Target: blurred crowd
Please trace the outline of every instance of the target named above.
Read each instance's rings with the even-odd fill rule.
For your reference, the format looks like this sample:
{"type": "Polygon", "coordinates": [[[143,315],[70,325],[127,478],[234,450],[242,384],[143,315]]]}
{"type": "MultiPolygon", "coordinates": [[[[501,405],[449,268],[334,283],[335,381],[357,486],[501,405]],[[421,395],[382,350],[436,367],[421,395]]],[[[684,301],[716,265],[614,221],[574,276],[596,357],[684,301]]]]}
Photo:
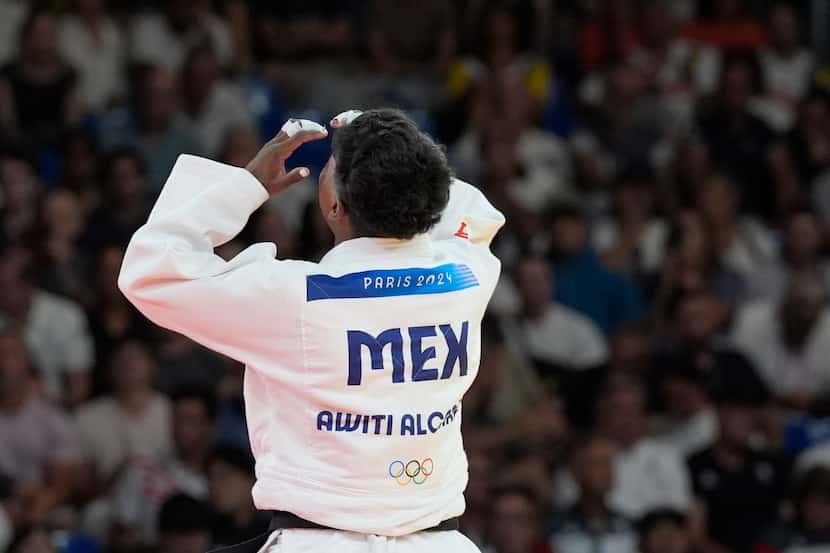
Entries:
{"type": "MultiPolygon", "coordinates": [[[[830,44],[830,14],[824,1],[726,0],[217,0],[31,0],[0,1],[0,552],[200,552],[265,532],[269,516],[256,512],[249,493],[254,477],[241,396],[243,368],[143,319],[118,292],[116,280],[125,245],[144,220],[178,154],[192,153],[243,166],[289,115],[323,121],[346,108],[402,107],[445,146],[457,176],[480,187],[509,219],[493,246],[505,269],[486,318],[480,375],[466,397],[463,429],[471,470],[462,530],[488,553],[788,553],[830,550],[830,256],[830,68],[821,45],[830,44]]],[[[216,251],[228,260],[252,242],[276,242],[279,257],[318,260],[333,242],[316,208],[315,175],[260,208],[240,236],[216,251]]],[[[328,143],[306,145],[291,161],[320,171],[328,155],[328,143]]]]}

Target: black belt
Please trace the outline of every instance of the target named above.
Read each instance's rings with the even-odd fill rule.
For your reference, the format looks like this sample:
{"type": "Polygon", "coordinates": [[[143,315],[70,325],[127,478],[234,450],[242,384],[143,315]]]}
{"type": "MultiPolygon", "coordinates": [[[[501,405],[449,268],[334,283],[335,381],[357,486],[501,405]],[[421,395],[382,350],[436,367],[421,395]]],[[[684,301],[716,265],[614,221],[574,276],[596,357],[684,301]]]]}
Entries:
{"type": "MultiPolygon", "coordinates": [[[[309,529],[332,530],[337,530],[337,529],[322,525],[313,522],[302,518],[292,513],[283,511],[273,511],[269,531],[281,529],[309,529]]],[[[449,518],[432,527],[421,530],[426,532],[441,531],[454,531],[458,530],[460,526],[458,518],[449,518]]]]}
{"type": "MultiPolygon", "coordinates": [[[[239,544],[214,549],[209,553],[257,553],[264,546],[273,531],[283,529],[305,529],[338,530],[309,521],[291,513],[282,511],[274,511],[272,516],[268,532],[262,534],[239,544]]],[[[454,531],[459,529],[459,518],[452,518],[443,521],[437,525],[421,531],[454,531]]]]}

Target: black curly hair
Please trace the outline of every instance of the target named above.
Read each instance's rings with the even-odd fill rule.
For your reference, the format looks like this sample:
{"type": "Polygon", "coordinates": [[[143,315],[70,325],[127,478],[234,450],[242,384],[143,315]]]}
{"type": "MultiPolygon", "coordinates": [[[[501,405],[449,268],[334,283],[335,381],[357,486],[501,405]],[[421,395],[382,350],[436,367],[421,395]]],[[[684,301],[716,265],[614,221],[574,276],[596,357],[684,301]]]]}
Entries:
{"type": "Polygon", "coordinates": [[[418,234],[426,232],[436,224],[448,202],[452,175],[444,151],[429,137],[418,129],[415,123],[401,111],[393,109],[376,109],[367,111],[335,134],[333,142],[333,154],[336,161],[336,181],[341,201],[347,206],[355,233],[362,236],[408,239],[418,234]]]}

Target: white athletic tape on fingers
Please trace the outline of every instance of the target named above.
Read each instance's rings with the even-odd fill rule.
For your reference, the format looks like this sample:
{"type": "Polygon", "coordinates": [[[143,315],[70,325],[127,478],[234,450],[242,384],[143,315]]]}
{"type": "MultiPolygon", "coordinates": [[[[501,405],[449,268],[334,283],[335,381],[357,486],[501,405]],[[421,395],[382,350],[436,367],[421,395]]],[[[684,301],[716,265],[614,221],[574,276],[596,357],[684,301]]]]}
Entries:
{"type": "Polygon", "coordinates": [[[332,120],[332,122],[338,122],[341,126],[349,124],[362,114],[363,112],[359,110],[347,110],[335,116],[332,120]]]}
{"type": "Polygon", "coordinates": [[[327,129],[318,123],[307,119],[290,119],[282,126],[281,131],[286,133],[288,137],[291,137],[302,130],[310,130],[327,134],[327,129]]]}

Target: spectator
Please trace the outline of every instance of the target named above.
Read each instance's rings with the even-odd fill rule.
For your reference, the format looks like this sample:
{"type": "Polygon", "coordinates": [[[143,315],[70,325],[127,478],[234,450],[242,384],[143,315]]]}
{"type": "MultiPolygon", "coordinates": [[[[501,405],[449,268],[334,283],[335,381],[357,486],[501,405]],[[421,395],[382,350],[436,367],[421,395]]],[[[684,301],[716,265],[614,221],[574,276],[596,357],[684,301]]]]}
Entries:
{"type": "Polygon", "coordinates": [[[815,398],[830,390],[830,351],[826,350],[830,342],[830,317],[825,306],[826,296],[823,279],[814,274],[798,274],[790,281],[787,292],[780,301],[764,300],[745,306],[737,315],[733,335],[736,346],[753,360],[765,382],[775,396],[787,405],[802,409],[807,409],[815,398]]]}
{"type": "Polygon", "coordinates": [[[460,531],[480,548],[484,547],[486,539],[486,534],[490,527],[490,513],[492,506],[492,500],[494,484],[488,476],[493,468],[493,460],[485,451],[472,448],[467,445],[470,480],[464,494],[466,506],[465,511],[460,520],[460,531]]]}
{"type": "MultiPolygon", "coordinates": [[[[610,506],[632,520],[636,520],[646,512],[657,508],[670,507],[685,511],[690,505],[689,475],[678,452],[670,446],[648,436],[648,421],[645,411],[645,390],[639,382],[623,375],[617,375],[607,382],[595,405],[598,434],[610,440],[614,445],[614,486],[609,497],[610,506]]],[[[561,472],[558,476],[557,505],[566,505],[573,502],[579,493],[569,472],[561,472]]]]}
{"type": "Polygon", "coordinates": [[[195,45],[207,42],[214,50],[220,63],[227,67],[233,59],[234,54],[232,37],[226,23],[211,11],[210,2],[206,0],[172,0],[167,3],[164,13],[149,12],[137,15],[131,23],[129,37],[129,50],[133,61],[142,64],[162,67],[169,71],[174,72],[180,69],[185,60],[187,52],[195,45]]]}
{"type": "Polygon", "coordinates": [[[812,52],[800,44],[802,33],[800,22],[793,6],[783,1],[777,1],[770,9],[768,16],[768,25],[769,45],[760,51],[759,58],[763,74],[765,89],[770,101],[770,108],[775,111],[769,114],[771,123],[779,130],[788,130],[794,122],[798,104],[808,92],[815,66],[815,60],[812,52]]]}
{"type": "Polygon", "coordinates": [[[535,367],[539,379],[543,382],[555,382],[560,395],[566,402],[566,410],[572,423],[582,425],[586,423],[586,406],[590,406],[600,375],[600,367],[607,361],[608,351],[604,336],[590,319],[581,314],[553,301],[551,292],[552,272],[547,261],[540,258],[524,258],[517,270],[523,306],[521,317],[513,324],[509,321],[505,324],[506,334],[512,348],[535,367]]]}
{"type": "Polygon", "coordinates": [[[663,220],[655,215],[655,210],[653,189],[648,176],[633,173],[621,177],[615,189],[614,208],[613,216],[601,219],[592,228],[592,242],[607,266],[637,278],[657,271],[663,260],[669,228],[663,220]]]}
{"type": "Polygon", "coordinates": [[[97,251],[108,245],[114,245],[125,248],[132,234],[146,221],[150,208],[148,201],[150,194],[148,182],[148,168],[138,150],[128,147],[111,150],[102,160],[101,177],[104,193],[101,204],[90,216],[84,239],[84,244],[88,250],[97,251]]]}
{"type": "MultiPolygon", "coordinates": [[[[34,375],[21,337],[5,330],[0,336],[0,442],[3,446],[0,450],[0,473],[12,479],[20,502],[20,522],[24,524],[39,524],[52,509],[60,506],[69,499],[75,490],[78,474],[80,453],[71,423],[64,414],[37,395],[34,385],[34,375]]],[[[12,522],[19,516],[12,513],[12,522]]]]}
{"type": "Polygon", "coordinates": [[[510,337],[524,344],[525,352],[531,359],[569,371],[580,371],[598,367],[607,361],[608,352],[604,337],[591,320],[563,305],[553,302],[551,292],[552,272],[547,262],[538,258],[525,258],[517,268],[518,282],[522,298],[523,312],[518,335],[510,337]]]}
{"type": "Polygon", "coordinates": [[[605,73],[586,78],[580,90],[580,99],[586,106],[584,118],[585,125],[576,130],[570,139],[573,150],[578,182],[595,190],[601,190],[618,178],[625,169],[632,167],[643,167],[654,168],[653,163],[657,158],[655,153],[664,147],[663,142],[671,131],[667,124],[671,119],[660,105],[656,106],[648,94],[649,86],[648,76],[642,67],[630,59],[623,59],[609,67],[605,73]]]}
{"type": "Polygon", "coordinates": [[[224,134],[222,146],[219,157],[225,163],[243,168],[255,155],[261,147],[262,142],[256,128],[249,126],[229,128],[224,134]]]}
{"type": "Polygon", "coordinates": [[[96,359],[93,375],[93,391],[97,396],[108,391],[110,382],[107,373],[107,364],[118,345],[128,338],[148,338],[151,333],[146,321],[129,303],[117,288],[117,276],[123,257],[122,249],[115,247],[108,247],[101,250],[97,259],[92,280],[94,287],[89,309],[90,329],[95,345],[96,359]]]}
{"type": "Polygon", "coordinates": [[[738,192],[734,184],[728,178],[721,175],[713,175],[700,184],[697,206],[710,232],[714,248],[725,268],[733,271],[745,281],[773,258],[774,246],[771,236],[759,222],[747,216],[740,217],[738,213],[739,205],[738,192]]]}
{"type": "Polygon", "coordinates": [[[566,436],[568,429],[561,403],[555,395],[550,394],[546,397],[546,383],[535,373],[522,352],[515,351],[504,335],[501,327],[496,320],[486,319],[483,325],[485,339],[482,345],[482,362],[479,368],[479,374],[465,397],[465,419],[464,434],[465,444],[492,454],[510,447],[519,447],[532,454],[549,455],[551,444],[561,442],[566,436]]]}
{"type": "Polygon", "coordinates": [[[59,41],[61,53],[74,68],[78,76],[78,94],[85,108],[93,112],[100,112],[111,106],[115,101],[124,97],[126,90],[125,66],[126,62],[126,50],[121,30],[108,12],[108,0],[76,0],[76,12],[67,16],[61,21],[59,41]]]}
{"type": "Polygon", "coordinates": [[[799,117],[796,127],[786,135],[782,146],[785,163],[792,165],[801,185],[797,191],[800,200],[812,203],[824,222],[830,218],[830,170],[830,95],[825,92],[813,92],[801,105],[799,117]]]}
{"type": "Polygon", "coordinates": [[[644,66],[658,92],[655,101],[659,103],[678,120],[674,128],[682,131],[690,123],[697,95],[711,93],[715,88],[720,59],[718,50],[680,36],[680,23],[671,11],[679,2],[668,2],[657,0],[644,1],[641,10],[641,41],[629,56],[644,66]]]}
{"type": "Polygon", "coordinates": [[[581,62],[585,67],[590,68],[616,58],[625,58],[635,47],[639,41],[636,13],[633,4],[624,0],[612,0],[604,4],[604,9],[595,17],[587,22],[580,31],[579,42],[579,47],[581,62]]]}
{"type": "Polygon", "coordinates": [[[189,124],[196,132],[201,143],[209,155],[215,156],[219,153],[227,134],[234,128],[249,127],[254,124],[253,118],[247,106],[247,100],[242,90],[229,81],[222,78],[222,70],[215,52],[210,46],[200,46],[190,51],[184,61],[181,77],[182,85],[183,111],[189,124]]]}
{"type": "Polygon", "coordinates": [[[550,545],[554,552],[577,552],[600,551],[607,553],[634,553],[636,540],[633,526],[628,518],[613,508],[610,497],[613,489],[619,484],[614,469],[614,445],[604,437],[592,436],[577,444],[572,451],[570,465],[580,491],[579,498],[576,503],[563,513],[555,517],[554,524],[550,534],[550,545]]]}
{"type": "Polygon", "coordinates": [[[682,513],[671,510],[657,510],[647,514],[639,521],[638,528],[639,553],[691,553],[695,551],[688,529],[686,518],[682,513]]]}
{"type": "Polygon", "coordinates": [[[769,127],[750,111],[750,99],[760,91],[760,71],[754,58],[744,54],[726,56],[723,64],[718,94],[713,104],[699,113],[697,123],[713,161],[730,177],[735,181],[742,203],[742,211],[768,218],[775,216],[780,206],[776,202],[778,198],[777,181],[774,177],[772,150],[773,133],[769,127]]]}
{"type": "Polygon", "coordinates": [[[699,187],[703,181],[715,173],[716,167],[709,148],[698,132],[690,135],[682,136],[673,143],[673,154],[668,157],[658,171],[663,206],[676,222],[682,218],[683,210],[695,205],[699,187]]]}
{"type": "Polygon", "coordinates": [[[210,507],[203,502],[183,494],[179,494],[171,497],[163,504],[158,517],[158,529],[161,536],[161,545],[158,553],[203,553],[211,548],[211,532],[213,528],[213,517],[210,507]]]}
{"type": "Polygon", "coordinates": [[[180,389],[172,398],[174,455],[164,459],[139,459],[132,462],[114,488],[112,505],[113,517],[118,526],[129,528],[140,544],[153,545],[157,539],[156,521],[165,501],[174,494],[182,493],[199,500],[206,500],[208,495],[207,462],[212,443],[216,413],[216,400],[209,392],[196,388],[180,389]]]}
{"type": "Polygon", "coordinates": [[[720,337],[720,332],[729,313],[717,299],[705,290],[691,288],[678,291],[671,299],[668,306],[668,322],[663,338],[667,338],[669,342],[666,349],[670,351],[688,351],[698,354],[717,357],[734,352],[720,337]]]}
{"type": "Polygon", "coordinates": [[[492,509],[489,527],[489,542],[493,553],[552,553],[544,541],[544,536],[542,530],[542,508],[532,490],[520,487],[505,487],[494,491],[492,499],[492,509]]]}
{"type": "Polygon", "coordinates": [[[724,378],[714,388],[713,394],[718,416],[718,439],[713,446],[692,456],[689,460],[694,492],[704,511],[704,531],[696,539],[702,551],[728,551],[738,553],[750,552],[763,531],[776,520],[780,502],[785,497],[791,462],[775,453],[755,450],[751,445],[759,423],[760,410],[766,400],[766,391],[741,379],[740,375],[724,372],[724,378]]]}
{"type": "Polygon", "coordinates": [[[643,310],[639,289],[626,277],[603,267],[588,242],[588,224],[580,210],[569,206],[559,206],[550,215],[550,223],[553,258],[554,262],[555,296],[556,301],[592,319],[606,336],[611,334],[622,324],[640,321],[643,310]]]}
{"type": "Polygon", "coordinates": [[[155,380],[156,388],[169,395],[182,388],[195,387],[215,390],[222,385],[224,379],[231,370],[242,370],[235,363],[224,357],[204,348],[181,334],[160,329],[155,331],[158,363],[159,367],[155,380]]]}
{"type": "Polygon", "coordinates": [[[737,375],[749,385],[765,389],[763,382],[750,358],[737,349],[718,332],[721,324],[720,308],[710,295],[697,289],[677,295],[672,302],[668,341],[656,355],[655,366],[664,368],[678,366],[685,367],[687,363],[692,363],[694,369],[703,380],[701,384],[709,387],[721,381],[726,374],[737,375]]]}
{"type": "Polygon", "coordinates": [[[812,272],[820,277],[826,288],[830,283],[830,266],[822,256],[823,240],[821,224],[815,212],[808,208],[802,207],[789,213],[784,222],[780,251],[777,256],[747,278],[748,288],[747,296],[755,300],[769,299],[780,299],[785,293],[789,280],[798,273],[812,272]]]}
{"type": "Polygon", "coordinates": [[[654,290],[653,313],[659,323],[672,316],[672,299],[687,292],[700,292],[708,296],[717,304],[719,312],[716,327],[725,323],[732,310],[744,297],[745,283],[739,274],[726,266],[717,252],[713,236],[697,211],[685,211],[680,214],[676,225],[670,232],[666,246],[668,253],[659,275],[653,275],[660,279],[652,286],[654,290]]]}
{"type": "Polygon", "coordinates": [[[103,489],[108,488],[114,478],[130,460],[142,457],[157,459],[168,456],[172,448],[171,425],[171,408],[168,399],[150,388],[156,363],[144,343],[134,340],[127,340],[114,350],[109,366],[109,372],[112,389],[111,394],[92,401],[80,408],[76,418],[86,459],[92,471],[93,485],[103,489]]]}
{"type": "Polygon", "coordinates": [[[214,542],[218,544],[235,544],[267,532],[270,519],[268,513],[256,510],[250,492],[255,480],[254,471],[254,459],[248,451],[231,446],[222,446],[215,449],[210,456],[208,475],[210,502],[218,512],[221,518],[214,526],[214,542]]]}
{"type": "MultiPolygon", "coordinates": [[[[180,108],[180,94],[179,83],[175,74],[161,67],[151,66],[138,69],[134,91],[136,109],[135,118],[123,122],[118,114],[108,121],[103,121],[99,129],[99,139],[105,147],[128,146],[134,147],[146,164],[146,178],[148,182],[148,192],[155,195],[159,192],[178,156],[183,153],[200,154],[204,148],[193,129],[186,124],[180,108]]],[[[183,0],[176,0],[182,4],[183,0]]]]}
{"type": "Polygon", "coordinates": [[[357,3],[351,0],[332,3],[325,1],[282,2],[276,3],[265,0],[253,0],[252,5],[252,21],[261,56],[268,60],[275,59],[314,59],[322,56],[341,55],[352,52],[356,42],[353,17],[357,3]]]}
{"type": "Polygon", "coordinates": [[[822,466],[812,468],[798,478],[793,499],[795,513],[792,520],[783,522],[768,530],[760,540],[759,545],[754,549],[754,553],[794,553],[798,551],[817,550],[830,546],[830,468],[822,466]]]}
{"type": "Polygon", "coordinates": [[[40,218],[41,227],[30,240],[37,256],[34,262],[39,278],[39,285],[43,290],[78,301],[83,301],[85,294],[87,259],[84,251],[79,248],[79,240],[85,225],[85,216],[78,195],[69,190],[57,188],[49,192],[43,200],[40,218]]]}
{"type": "Polygon", "coordinates": [[[597,403],[597,431],[614,442],[617,448],[614,456],[615,484],[611,497],[612,505],[624,514],[635,520],[651,509],[666,507],[686,510],[690,504],[689,475],[677,450],[647,436],[648,422],[645,411],[645,390],[637,380],[620,378],[608,383],[597,403]]]}
{"type": "Polygon", "coordinates": [[[64,136],[60,153],[61,157],[60,172],[57,183],[59,186],[67,188],[79,196],[82,211],[86,216],[97,207],[101,199],[102,185],[99,179],[99,152],[94,136],[90,129],[79,129],[69,132],[64,136]]]}
{"type": "Polygon", "coordinates": [[[380,72],[393,74],[406,72],[420,69],[438,71],[447,66],[454,50],[454,30],[452,26],[452,11],[449,5],[439,0],[427,0],[418,6],[374,0],[368,4],[368,47],[371,60],[380,72]]]}
{"type": "Polygon", "coordinates": [[[645,325],[632,325],[621,326],[610,340],[608,370],[610,374],[618,373],[637,378],[648,378],[651,372],[653,352],[653,345],[650,333],[645,325]]]}
{"type": "Polygon", "coordinates": [[[179,104],[180,98],[179,84],[175,76],[160,68],[148,68],[140,78],[138,106],[140,121],[140,129],[136,145],[142,157],[147,163],[147,177],[152,191],[158,191],[180,153],[201,153],[204,149],[193,129],[183,123],[179,104]]]}
{"type": "Polygon", "coordinates": [[[661,367],[661,399],[666,408],[667,416],[665,427],[659,435],[659,439],[680,453],[684,458],[713,445],[717,437],[717,415],[710,401],[707,384],[711,381],[710,375],[699,370],[697,362],[692,356],[677,355],[666,359],[661,367]]]}
{"type": "Polygon", "coordinates": [[[32,282],[31,255],[21,248],[12,248],[0,254],[0,321],[20,329],[45,391],[50,398],[64,400],[73,406],[88,396],[89,376],[94,354],[85,314],[77,304],[36,288],[32,282]]]}
{"type": "Polygon", "coordinates": [[[519,77],[505,73],[496,73],[481,83],[472,99],[470,126],[449,151],[450,157],[461,178],[486,188],[497,204],[511,212],[539,214],[550,201],[566,199],[572,196],[572,168],[567,143],[552,133],[541,130],[534,125],[538,115],[534,100],[519,77]]]}
{"type": "Polygon", "coordinates": [[[41,187],[36,171],[33,159],[25,152],[20,149],[16,150],[0,151],[0,191],[2,195],[2,234],[11,244],[19,244],[25,236],[33,231],[37,222],[37,218],[39,211],[38,203],[41,195],[41,187]]]}
{"type": "Polygon", "coordinates": [[[0,70],[0,136],[13,140],[27,140],[39,147],[57,147],[62,130],[72,127],[80,121],[81,111],[75,90],[76,74],[61,58],[58,50],[57,23],[54,13],[38,7],[30,12],[21,29],[19,55],[17,59],[0,70]]]}
{"type": "Polygon", "coordinates": [[[296,246],[294,242],[294,237],[287,226],[283,218],[278,212],[266,209],[262,209],[255,212],[250,218],[248,227],[243,232],[249,231],[251,241],[255,243],[265,242],[278,244],[277,259],[296,259],[296,246]]]}
{"type": "Polygon", "coordinates": [[[243,398],[243,371],[232,371],[222,383],[218,396],[220,400],[217,420],[216,443],[233,446],[246,450],[250,449],[250,441],[243,398]]]}

